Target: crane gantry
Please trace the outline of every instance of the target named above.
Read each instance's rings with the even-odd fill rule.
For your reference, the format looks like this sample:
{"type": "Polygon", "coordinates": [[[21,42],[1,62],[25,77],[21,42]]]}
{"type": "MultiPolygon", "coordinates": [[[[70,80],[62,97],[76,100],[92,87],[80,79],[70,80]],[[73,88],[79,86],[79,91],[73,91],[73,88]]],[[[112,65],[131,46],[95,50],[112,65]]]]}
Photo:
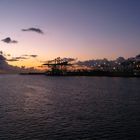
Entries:
{"type": "Polygon", "coordinates": [[[52,60],[47,61],[45,64],[42,64],[48,66],[49,69],[50,67],[51,71],[47,72],[47,74],[52,75],[65,75],[67,71],[67,67],[73,65],[69,62],[74,61],[74,59],[70,59],[57,57],[58,58],[56,58],[52,60]]]}

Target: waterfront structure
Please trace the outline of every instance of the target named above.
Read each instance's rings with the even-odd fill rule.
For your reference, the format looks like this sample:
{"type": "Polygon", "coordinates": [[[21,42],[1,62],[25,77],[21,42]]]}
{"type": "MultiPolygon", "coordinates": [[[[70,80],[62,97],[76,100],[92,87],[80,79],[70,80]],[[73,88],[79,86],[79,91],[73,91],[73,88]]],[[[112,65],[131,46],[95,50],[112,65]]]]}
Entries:
{"type": "Polygon", "coordinates": [[[56,57],[58,58],[56,58],[52,60],[46,61],[48,62],[42,65],[44,65],[49,66],[47,67],[51,70],[49,71],[47,71],[46,74],[49,75],[65,75],[67,71],[67,67],[73,65],[69,63],[71,62],[69,61],[73,61],[65,58],[56,57]]]}

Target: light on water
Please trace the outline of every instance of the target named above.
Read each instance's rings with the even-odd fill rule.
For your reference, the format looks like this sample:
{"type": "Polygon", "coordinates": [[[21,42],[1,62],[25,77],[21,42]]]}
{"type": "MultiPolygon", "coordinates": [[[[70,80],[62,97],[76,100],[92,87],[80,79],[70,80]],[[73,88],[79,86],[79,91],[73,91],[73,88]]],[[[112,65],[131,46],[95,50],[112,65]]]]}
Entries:
{"type": "Polygon", "coordinates": [[[11,139],[16,140],[34,139],[39,140],[54,140],[56,139],[61,140],[65,140],[69,139],[74,140],[111,139],[109,140],[118,139],[132,139],[132,140],[140,138],[139,129],[140,131],[140,89],[139,82],[140,84],[140,79],[136,78],[118,78],[96,77],[58,77],[36,76],[7,75],[6,75],[0,75],[0,140],[7,140],[11,139]]]}

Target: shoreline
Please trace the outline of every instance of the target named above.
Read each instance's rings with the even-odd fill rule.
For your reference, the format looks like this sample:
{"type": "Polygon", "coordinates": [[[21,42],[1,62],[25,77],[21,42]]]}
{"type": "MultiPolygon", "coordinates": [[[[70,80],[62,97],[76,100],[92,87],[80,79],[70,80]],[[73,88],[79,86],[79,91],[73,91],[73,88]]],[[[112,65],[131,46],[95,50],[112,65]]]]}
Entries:
{"type": "Polygon", "coordinates": [[[125,78],[129,77],[127,78],[132,77],[140,78],[140,75],[136,75],[132,73],[119,73],[109,72],[105,73],[99,72],[100,73],[96,72],[94,73],[86,72],[82,72],[80,73],[76,72],[70,73],[72,72],[68,73],[70,72],[66,73],[62,74],[64,73],[54,73],[56,74],[50,73],[19,73],[19,75],[38,75],[53,76],[51,77],[58,76],[56,77],[63,76],[64,77],[75,76],[73,77],[78,76],[82,76],[97,77],[127,77],[125,78]]]}

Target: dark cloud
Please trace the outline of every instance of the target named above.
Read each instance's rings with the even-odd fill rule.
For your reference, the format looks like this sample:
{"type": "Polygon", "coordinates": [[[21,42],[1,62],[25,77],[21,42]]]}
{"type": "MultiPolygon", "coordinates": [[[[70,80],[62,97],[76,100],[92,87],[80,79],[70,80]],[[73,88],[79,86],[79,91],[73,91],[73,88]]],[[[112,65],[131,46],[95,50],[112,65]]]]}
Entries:
{"type": "Polygon", "coordinates": [[[6,55],[9,57],[12,55],[8,54],[6,55]]]}
{"type": "Polygon", "coordinates": [[[0,55],[4,54],[3,53],[3,51],[0,51],[0,55]]]}
{"type": "Polygon", "coordinates": [[[35,58],[39,56],[37,55],[29,55],[25,54],[21,56],[24,57],[28,57],[29,58],[30,57],[35,58]]]}
{"type": "Polygon", "coordinates": [[[12,57],[12,58],[6,60],[6,61],[10,61],[11,62],[23,60],[33,58],[35,58],[39,55],[28,55],[27,54],[20,56],[16,57],[12,57]]]}
{"type": "Polygon", "coordinates": [[[20,61],[18,59],[12,58],[10,59],[5,60],[11,62],[20,61]]]}
{"type": "Polygon", "coordinates": [[[12,62],[16,61],[25,60],[23,59],[28,59],[28,58],[21,56],[19,57],[13,57],[9,59],[5,60],[8,61],[12,62]]]}
{"type": "Polygon", "coordinates": [[[31,57],[35,58],[39,56],[37,55],[30,55],[30,57],[31,57]]]}
{"type": "Polygon", "coordinates": [[[6,43],[18,43],[18,41],[14,40],[13,40],[9,37],[6,38],[0,41],[2,41],[6,43]]]}
{"type": "Polygon", "coordinates": [[[0,55],[0,73],[10,72],[16,70],[16,67],[14,67],[10,65],[6,62],[6,58],[2,55],[0,55]]]}
{"type": "Polygon", "coordinates": [[[32,31],[37,33],[44,34],[44,33],[41,29],[32,27],[27,29],[22,29],[22,31],[32,31]]]}
{"type": "Polygon", "coordinates": [[[5,61],[7,59],[2,55],[0,55],[0,63],[1,65],[1,61],[5,61]]]}
{"type": "Polygon", "coordinates": [[[68,61],[69,62],[76,61],[78,59],[72,58],[62,58],[63,61],[68,61]]]}
{"type": "Polygon", "coordinates": [[[21,56],[17,57],[13,57],[16,59],[20,59],[18,60],[23,59],[29,59],[26,57],[21,56]]]}
{"type": "MultiPolygon", "coordinates": [[[[8,60],[7,58],[1,54],[0,55],[0,73],[20,73],[24,72],[22,73],[26,72],[25,73],[31,72],[35,72],[39,71],[32,67],[31,68],[27,68],[23,66],[21,67],[13,66],[7,63],[7,61],[11,62],[9,61],[17,61],[22,57],[15,57],[14,59],[14,57],[8,60]]],[[[23,56],[22,59],[24,59],[23,56]]]]}

